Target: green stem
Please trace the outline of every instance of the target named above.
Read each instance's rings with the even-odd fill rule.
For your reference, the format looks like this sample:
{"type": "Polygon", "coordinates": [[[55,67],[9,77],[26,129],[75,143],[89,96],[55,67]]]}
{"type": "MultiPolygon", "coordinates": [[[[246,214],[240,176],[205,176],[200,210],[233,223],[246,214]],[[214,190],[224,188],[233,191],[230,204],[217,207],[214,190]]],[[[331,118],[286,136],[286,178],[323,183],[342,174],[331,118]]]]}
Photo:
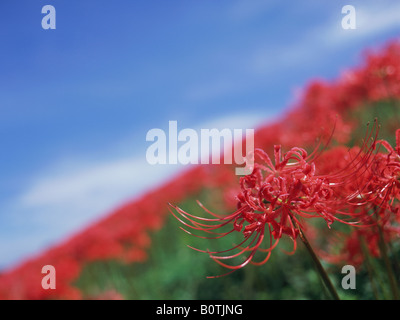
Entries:
{"type": "Polygon", "coordinates": [[[368,274],[370,281],[373,294],[376,300],[380,300],[379,298],[377,286],[376,286],[374,274],[370,259],[370,256],[364,239],[361,235],[360,238],[360,240],[362,252],[364,256],[364,261],[365,261],[368,274]]]}
{"type": "Polygon", "coordinates": [[[386,267],[389,280],[390,287],[393,295],[394,300],[399,300],[399,293],[397,285],[397,282],[395,278],[393,269],[391,263],[389,259],[387,247],[385,243],[382,229],[380,225],[378,223],[379,239],[379,247],[386,267]]]}
{"type": "Polygon", "coordinates": [[[397,281],[398,286],[400,285],[399,281],[400,277],[399,278],[400,272],[399,265],[399,261],[396,254],[395,253],[393,246],[391,241],[390,241],[386,244],[388,244],[388,251],[389,251],[391,256],[392,256],[394,274],[397,281]]]}
{"type": "Polygon", "coordinates": [[[340,300],[340,298],[328,275],[322,265],[320,261],[306,237],[304,233],[300,227],[297,222],[292,219],[293,222],[296,227],[299,231],[299,236],[306,248],[315,264],[317,270],[323,281],[323,282],[328,290],[332,296],[334,300],[340,300]]]}

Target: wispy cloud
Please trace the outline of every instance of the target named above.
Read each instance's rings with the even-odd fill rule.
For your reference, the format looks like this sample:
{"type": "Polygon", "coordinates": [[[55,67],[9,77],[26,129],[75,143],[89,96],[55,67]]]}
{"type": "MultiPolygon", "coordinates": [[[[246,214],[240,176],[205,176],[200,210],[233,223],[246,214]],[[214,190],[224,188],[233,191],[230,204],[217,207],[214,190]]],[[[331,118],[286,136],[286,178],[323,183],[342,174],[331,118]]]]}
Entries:
{"type": "Polygon", "coordinates": [[[324,27],[315,33],[315,37],[318,37],[320,42],[324,43],[325,47],[337,47],[342,45],[353,44],[356,42],[360,42],[373,37],[387,32],[400,31],[400,3],[391,1],[368,1],[354,4],[356,15],[356,29],[352,30],[344,30],[341,26],[341,19],[345,16],[340,12],[330,18],[324,27]]]}
{"type": "Polygon", "coordinates": [[[400,3],[391,1],[390,3],[380,3],[374,2],[374,4],[368,7],[361,6],[360,11],[359,9],[358,14],[360,25],[359,29],[363,35],[367,36],[400,28],[400,3]]]}
{"type": "Polygon", "coordinates": [[[267,73],[276,72],[277,67],[289,69],[298,65],[312,62],[316,63],[325,59],[326,56],[345,48],[349,45],[359,44],[375,36],[388,32],[400,32],[400,3],[396,3],[384,1],[380,2],[374,2],[369,1],[355,4],[357,27],[355,30],[344,30],[341,25],[341,20],[344,16],[340,10],[333,10],[319,26],[315,26],[302,34],[298,37],[297,41],[278,46],[261,47],[254,51],[248,67],[256,73],[267,73]]]}

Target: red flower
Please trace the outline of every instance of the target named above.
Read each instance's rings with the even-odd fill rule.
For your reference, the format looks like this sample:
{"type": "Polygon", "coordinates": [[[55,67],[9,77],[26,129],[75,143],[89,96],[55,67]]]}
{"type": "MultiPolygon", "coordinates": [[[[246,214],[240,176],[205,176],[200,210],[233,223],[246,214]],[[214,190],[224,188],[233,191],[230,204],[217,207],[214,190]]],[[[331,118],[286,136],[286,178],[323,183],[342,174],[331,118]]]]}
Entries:
{"type": "Polygon", "coordinates": [[[379,245],[379,241],[384,244],[390,243],[393,239],[398,239],[400,232],[399,224],[400,220],[400,153],[400,128],[396,132],[396,146],[394,149],[386,140],[378,140],[376,144],[378,152],[375,156],[370,158],[368,166],[363,175],[359,177],[359,181],[356,184],[364,186],[358,196],[363,199],[363,205],[360,206],[358,211],[364,214],[364,222],[369,224],[370,227],[361,229],[351,230],[349,234],[342,233],[339,238],[332,240],[327,251],[320,254],[328,261],[334,263],[350,263],[357,266],[362,264],[367,253],[373,257],[381,257],[381,248],[379,245]],[[327,253],[336,247],[340,251],[336,254],[327,253]]]}
{"type": "MultiPolygon", "coordinates": [[[[321,155],[315,150],[310,156],[303,148],[294,148],[283,154],[280,146],[274,146],[274,164],[266,153],[260,149],[255,149],[255,161],[253,173],[240,179],[241,190],[237,197],[237,210],[233,213],[226,216],[220,216],[206,209],[200,204],[213,218],[207,218],[195,216],[173,205],[177,215],[171,210],[172,214],[188,228],[210,234],[212,238],[217,239],[236,232],[242,232],[243,240],[232,248],[224,251],[212,251],[196,250],[210,253],[211,258],[221,265],[233,271],[243,267],[249,263],[260,265],[265,263],[283,235],[287,235],[293,240],[294,246],[292,253],[296,250],[296,239],[302,226],[302,220],[319,217],[325,219],[329,227],[335,221],[353,225],[362,222],[364,218],[364,214],[351,209],[359,205],[358,193],[353,191],[343,196],[343,186],[363,174],[365,165],[368,164],[375,146],[376,135],[371,145],[365,143],[356,156],[349,161],[346,166],[337,172],[326,175],[317,175],[315,160],[321,155]],[[221,261],[235,258],[245,253],[249,253],[241,264],[233,265],[227,264],[221,261]],[[259,262],[252,261],[258,250],[267,254],[265,258],[259,262]],[[261,248],[267,231],[269,235],[269,243],[266,248],[261,248]]],[[[372,131],[366,135],[365,141],[369,141],[372,136],[372,131]]]]}

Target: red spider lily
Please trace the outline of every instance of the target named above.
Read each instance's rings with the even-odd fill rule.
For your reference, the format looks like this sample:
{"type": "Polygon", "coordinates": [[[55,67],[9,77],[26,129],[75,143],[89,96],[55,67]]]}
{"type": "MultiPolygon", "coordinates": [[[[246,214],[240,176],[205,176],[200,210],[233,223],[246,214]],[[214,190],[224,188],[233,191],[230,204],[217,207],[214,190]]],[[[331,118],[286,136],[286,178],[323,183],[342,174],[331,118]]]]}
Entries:
{"type": "Polygon", "coordinates": [[[395,199],[400,200],[400,128],[396,132],[396,146],[394,150],[388,142],[384,140],[379,140],[378,143],[382,145],[388,152],[387,156],[382,154],[377,160],[374,168],[374,177],[380,187],[375,187],[379,196],[379,199],[382,199],[382,202],[386,202],[386,207],[389,209],[395,199]]]}
{"type": "MultiPolygon", "coordinates": [[[[260,265],[268,261],[272,251],[276,246],[283,235],[289,236],[293,241],[294,246],[292,253],[296,251],[296,239],[301,231],[302,224],[300,220],[319,217],[325,219],[329,227],[335,220],[350,225],[356,225],[363,221],[364,215],[353,210],[343,209],[349,207],[356,207],[360,205],[358,198],[359,193],[354,191],[345,196],[342,195],[343,186],[365,172],[365,167],[369,162],[375,148],[376,135],[372,137],[373,130],[366,136],[364,144],[356,156],[342,170],[326,175],[317,175],[315,161],[320,155],[316,148],[309,156],[303,148],[294,148],[283,154],[280,146],[274,146],[274,164],[268,155],[261,149],[256,149],[254,153],[256,160],[252,173],[239,179],[241,190],[237,196],[238,204],[235,212],[226,216],[220,216],[208,210],[199,203],[213,218],[207,218],[196,216],[184,211],[177,206],[171,205],[178,214],[172,213],[184,226],[191,229],[204,232],[211,235],[210,237],[198,236],[204,238],[217,239],[236,232],[243,232],[243,241],[227,250],[221,251],[196,250],[209,253],[211,258],[221,265],[234,271],[250,263],[260,265]],[[237,265],[230,265],[221,261],[235,258],[245,253],[249,253],[244,261],[237,265]],[[266,253],[265,258],[259,262],[252,261],[258,251],[266,253]],[[269,244],[268,248],[262,248],[267,229],[269,234],[269,244]],[[367,144],[371,137],[372,145],[367,144]],[[238,249],[237,253],[231,252],[238,249]],[[218,255],[229,253],[228,255],[218,255]]],[[[187,229],[181,228],[185,231],[191,234],[187,229]]]]}
{"type": "Polygon", "coordinates": [[[394,240],[399,238],[400,230],[399,226],[400,218],[400,128],[396,132],[396,146],[393,148],[386,140],[380,140],[376,141],[378,153],[369,161],[368,169],[360,179],[357,184],[365,186],[360,194],[364,202],[359,211],[365,215],[364,221],[371,223],[371,227],[360,229],[353,229],[349,234],[341,233],[339,238],[331,239],[328,249],[319,253],[329,262],[339,264],[345,262],[357,266],[361,265],[368,254],[369,256],[377,258],[384,254],[385,246],[394,240]],[[334,247],[339,251],[335,254],[329,254],[329,253],[334,247]]]}
{"type": "Polygon", "coordinates": [[[369,199],[375,214],[373,217],[377,223],[382,232],[386,231],[390,233],[399,229],[396,225],[398,224],[400,209],[400,128],[396,132],[396,146],[394,149],[386,140],[380,140],[376,142],[383,147],[388,153],[379,153],[377,157],[375,158],[371,167],[371,173],[369,177],[368,187],[369,193],[369,199]]]}
{"type": "Polygon", "coordinates": [[[393,215],[396,215],[399,211],[400,189],[400,157],[399,153],[400,147],[400,128],[396,132],[396,146],[394,149],[386,140],[380,140],[376,142],[378,150],[385,148],[386,152],[378,152],[371,160],[366,173],[363,177],[365,183],[363,183],[364,187],[362,191],[362,196],[365,200],[366,204],[363,209],[366,213],[373,212],[374,214],[367,217],[383,227],[387,224],[389,220],[393,220],[393,215]]]}

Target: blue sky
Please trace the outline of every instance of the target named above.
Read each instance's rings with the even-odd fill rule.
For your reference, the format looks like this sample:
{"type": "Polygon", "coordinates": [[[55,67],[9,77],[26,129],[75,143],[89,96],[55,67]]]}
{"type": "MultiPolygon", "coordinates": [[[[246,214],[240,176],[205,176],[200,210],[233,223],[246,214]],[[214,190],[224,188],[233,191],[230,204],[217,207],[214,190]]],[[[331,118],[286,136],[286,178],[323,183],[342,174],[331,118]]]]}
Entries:
{"type": "Polygon", "coordinates": [[[145,162],[146,132],[153,128],[167,129],[169,120],[177,120],[180,128],[212,128],[216,127],[251,128],[278,116],[294,101],[298,93],[311,78],[335,79],[346,68],[359,64],[363,50],[380,46],[400,33],[400,5],[392,1],[305,1],[220,0],[186,1],[130,1],[2,0],[0,6],[0,249],[0,268],[12,266],[22,259],[58,242],[108,213],[112,209],[144,192],[182,169],[178,166],[151,166],[145,162]],[[342,7],[348,3],[356,8],[357,30],[341,29],[342,7]],[[42,7],[49,4],[56,8],[56,30],[42,30],[42,7]]]}

